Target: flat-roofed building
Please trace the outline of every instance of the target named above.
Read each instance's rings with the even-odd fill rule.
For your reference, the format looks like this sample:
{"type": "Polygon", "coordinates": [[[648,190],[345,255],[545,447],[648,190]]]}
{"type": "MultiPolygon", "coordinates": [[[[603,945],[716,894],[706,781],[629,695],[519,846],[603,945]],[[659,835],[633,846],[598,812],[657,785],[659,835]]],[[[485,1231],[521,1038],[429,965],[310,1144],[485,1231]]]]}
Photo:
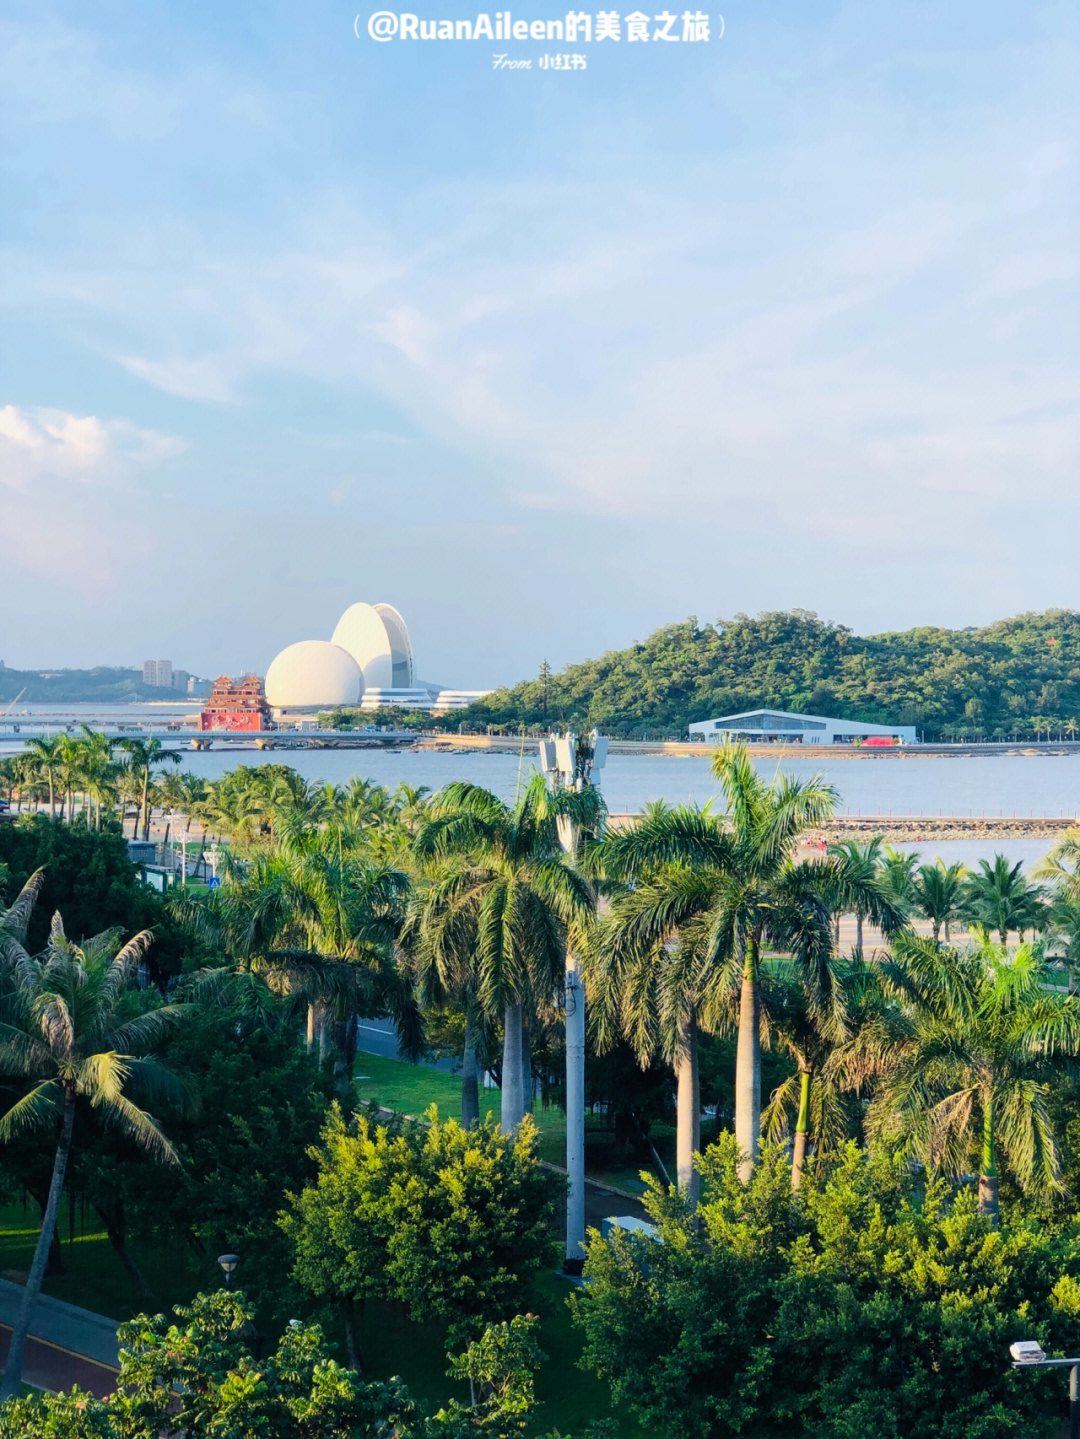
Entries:
{"type": "Polygon", "coordinates": [[[827,745],[858,743],[884,745],[917,743],[915,726],[888,724],[869,724],[836,718],[763,709],[757,709],[724,717],[691,723],[688,727],[691,740],[719,743],[785,743],[827,745]]]}

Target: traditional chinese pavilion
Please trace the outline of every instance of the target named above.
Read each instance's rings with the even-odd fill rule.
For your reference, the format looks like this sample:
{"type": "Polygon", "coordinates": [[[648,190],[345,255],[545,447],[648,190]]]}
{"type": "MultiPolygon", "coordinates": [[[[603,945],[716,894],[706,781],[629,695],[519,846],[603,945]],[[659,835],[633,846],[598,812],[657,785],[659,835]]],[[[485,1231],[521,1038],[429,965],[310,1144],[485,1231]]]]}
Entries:
{"type": "Polygon", "coordinates": [[[200,715],[200,730],[260,731],[273,728],[261,680],[252,673],[235,682],[230,676],[218,676],[200,715]]]}

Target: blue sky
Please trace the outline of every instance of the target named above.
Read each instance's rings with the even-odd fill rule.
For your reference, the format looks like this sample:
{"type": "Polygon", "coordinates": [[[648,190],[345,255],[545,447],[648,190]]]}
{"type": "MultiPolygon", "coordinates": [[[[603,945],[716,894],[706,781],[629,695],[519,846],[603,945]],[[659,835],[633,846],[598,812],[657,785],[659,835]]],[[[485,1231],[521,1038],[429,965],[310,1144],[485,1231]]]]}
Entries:
{"type": "MultiPolygon", "coordinates": [[[[504,682],[639,639],[664,622],[801,606],[865,632],[922,623],[975,624],[1024,609],[1080,605],[1078,121],[1080,22],[1075,4],[732,4],[709,44],[585,45],[586,72],[538,71],[545,45],[377,43],[355,37],[347,4],[10,4],[3,25],[0,402],[0,656],[10,665],[136,663],[152,653],[204,674],[265,665],[286,642],[327,636],[349,602],[388,600],[407,617],[422,677],[466,687],[504,682]],[[535,58],[532,72],[493,71],[493,52],[535,58]]],[[[468,19],[468,5],[435,0],[418,15],[468,19]]],[[[521,19],[563,14],[520,4],[521,19]]]]}

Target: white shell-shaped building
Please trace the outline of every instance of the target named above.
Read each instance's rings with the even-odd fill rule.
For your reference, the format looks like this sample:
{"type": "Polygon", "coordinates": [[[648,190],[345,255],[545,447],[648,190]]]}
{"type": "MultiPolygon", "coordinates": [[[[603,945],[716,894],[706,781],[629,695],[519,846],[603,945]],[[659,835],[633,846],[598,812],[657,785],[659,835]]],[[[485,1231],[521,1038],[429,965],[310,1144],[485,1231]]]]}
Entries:
{"type": "Polygon", "coordinates": [[[358,705],[363,696],[364,682],[360,667],[350,652],[334,643],[320,640],[307,640],[290,645],[276,656],[265,675],[266,702],[275,710],[299,710],[358,705]]]}
{"type": "Polygon", "coordinates": [[[413,688],[413,659],[407,629],[401,615],[390,605],[357,603],[352,605],[344,612],[333,633],[332,642],[352,655],[363,675],[364,689],[394,690],[413,688]]]}
{"type": "Polygon", "coordinates": [[[366,693],[371,692],[369,709],[396,705],[410,708],[431,703],[427,690],[415,691],[412,650],[407,628],[401,614],[390,605],[352,604],[341,617],[330,641],[312,640],[292,644],[276,656],[266,674],[265,691],[268,704],[274,711],[295,711],[360,705],[366,693]]]}

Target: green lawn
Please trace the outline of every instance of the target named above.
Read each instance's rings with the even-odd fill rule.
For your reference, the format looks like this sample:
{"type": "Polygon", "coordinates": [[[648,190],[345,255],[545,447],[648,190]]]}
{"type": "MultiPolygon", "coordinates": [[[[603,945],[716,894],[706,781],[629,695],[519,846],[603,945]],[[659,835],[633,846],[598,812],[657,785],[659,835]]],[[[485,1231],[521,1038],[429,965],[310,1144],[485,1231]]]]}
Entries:
{"type": "MultiPolygon", "coordinates": [[[[459,1077],[428,1067],[360,1052],[355,1067],[357,1099],[371,1103],[419,1118],[434,1103],[443,1117],[460,1116],[461,1090],[459,1077]]],[[[641,1164],[616,1152],[613,1136],[603,1129],[600,1116],[586,1115],[586,1167],[589,1178],[638,1194],[645,1188],[639,1176],[641,1164]]],[[[561,1108],[552,1104],[545,1108],[539,1099],[534,1104],[533,1117],[539,1131],[538,1153],[544,1161],[562,1166],[564,1157],[564,1115],[561,1108]]],[[[670,1173],[674,1163],[674,1130],[657,1127],[654,1143],[670,1173]]],[[[481,1113],[491,1111],[498,1120],[501,1098],[499,1089],[480,1090],[481,1113]]]]}

